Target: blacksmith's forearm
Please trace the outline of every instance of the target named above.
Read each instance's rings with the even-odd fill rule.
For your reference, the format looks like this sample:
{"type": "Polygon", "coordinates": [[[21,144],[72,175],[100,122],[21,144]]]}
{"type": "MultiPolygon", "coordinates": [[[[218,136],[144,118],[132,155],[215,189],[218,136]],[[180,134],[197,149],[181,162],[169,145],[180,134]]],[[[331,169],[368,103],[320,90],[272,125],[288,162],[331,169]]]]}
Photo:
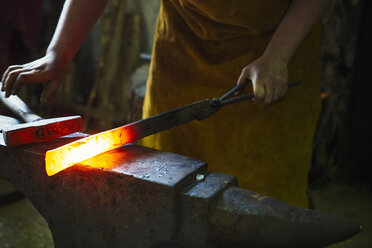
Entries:
{"type": "Polygon", "coordinates": [[[265,51],[264,55],[276,56],[286,62],[289,62],[297,47],[309,32],[316,21],[318,20],[329,4],[330,0],[293,0],[288,10],[275,32],[265,51]]]}
{"type": "Polygon", "coordinates": [[[66,0],[55,32],[47,50],[47,53],[52,52],[62,59],[68,64],[72,59],[77,51],[79,49],[85,38],[103,11],[108,1],[109,0],[66,0]]]}

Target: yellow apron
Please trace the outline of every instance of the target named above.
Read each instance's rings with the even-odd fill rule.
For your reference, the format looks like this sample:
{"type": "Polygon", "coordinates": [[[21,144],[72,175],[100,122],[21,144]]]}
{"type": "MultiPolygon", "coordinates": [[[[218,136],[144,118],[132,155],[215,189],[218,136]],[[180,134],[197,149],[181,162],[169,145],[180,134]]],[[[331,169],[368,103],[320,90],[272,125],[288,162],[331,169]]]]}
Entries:
{"type": "MultiPolygon", "coordinates": [[[[209,118],[200,122],[195,121],[143,139],[142,145],[165,151],[181,154],[208,162],[209,171],[227,173],[237,176],[240,186],[303,207],[307,207],[307,175],[311,156],[313,136],[320,108],[319,87],[320,43],[321,25],[317,25],[299,47],[289,66],[290,81],[300,80],[302,85],[289,89],[286,99],[274,105],[255,104],[250,101],[238,103],[225,107],[209,118]]],[[[288,0],[162,0],[155,35],[152,60],[143,110],[143,119],[202,99],[221,96],[235,85],[242,68],[262,54],[273,32],[290,4],[288,0]]]]}

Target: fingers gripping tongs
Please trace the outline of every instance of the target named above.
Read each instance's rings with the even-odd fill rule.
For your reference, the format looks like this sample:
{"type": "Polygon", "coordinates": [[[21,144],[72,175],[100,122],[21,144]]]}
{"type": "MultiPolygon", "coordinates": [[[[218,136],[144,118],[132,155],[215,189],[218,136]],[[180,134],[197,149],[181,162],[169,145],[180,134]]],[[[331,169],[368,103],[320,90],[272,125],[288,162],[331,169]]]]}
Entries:
{"type": "MultiPolygon", "coordinates": [[[[216,112],[222,107],[230,104],[246,100],[254,98],[254,94],[252,93],[245,94],[241,95],[245,88],[251,81],[249,80],[244,80],[229,91],[219,98],[215,98],[211,100],[210,101],[210,110],[204,112],[196,119],[201,120],[207,118],[207,117],[216,112]]],[[[288,84],[288,88],[289,87],[295,86],[300,84],[300,82],[293,82],[288,84]]]]}

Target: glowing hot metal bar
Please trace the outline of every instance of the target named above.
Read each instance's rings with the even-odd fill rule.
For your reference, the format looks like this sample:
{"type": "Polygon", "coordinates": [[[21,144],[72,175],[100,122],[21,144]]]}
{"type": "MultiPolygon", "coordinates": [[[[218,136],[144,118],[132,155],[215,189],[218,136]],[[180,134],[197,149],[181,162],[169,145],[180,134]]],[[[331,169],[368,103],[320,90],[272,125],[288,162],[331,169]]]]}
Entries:
{"type": "Polygon", "coordinates": [[[124,127],[111,130],[87,137],[68,144],[53,150],[47,151],[45,160],[46,164],[46,171],[49,176],[53,175],[75,164],[102,153],[111,150],[120,146],[127,143],[133,142],[139,136],[133,135],[133,131],[128,127],[124,127]]]}
{"type": "Polygon", "coordinates": [[[76,141],[52,150],[47,151],[45,161],[47,174],[50,176],[55,174],[73,165],[97,155],[121,146],[147,136],[173,127],[196,119],[200,120],[218,111],[219,107],[213,107],[211,104],[211,100],[204,100],[199,102],[195,103],[161,114],[142,120],[120,127],[93,135],[76,141]]]}

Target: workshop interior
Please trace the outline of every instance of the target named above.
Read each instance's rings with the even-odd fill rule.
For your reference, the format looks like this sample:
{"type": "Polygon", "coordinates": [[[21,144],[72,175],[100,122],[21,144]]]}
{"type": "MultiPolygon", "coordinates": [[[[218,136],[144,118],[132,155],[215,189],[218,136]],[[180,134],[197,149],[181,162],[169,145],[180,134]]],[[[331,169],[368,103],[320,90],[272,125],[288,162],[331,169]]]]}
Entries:
{"type": "MultiPolygon", "coordinates": [[[[278,138],[263,141],[252,129],[258,124],[258,131],[267,128],[275,135],[275,122],[284,131],[281,119],[274,112],[281,106],[292,106],[283,117],[301,116],[307,104],[296,100],[310,101],[305,90],[299,98],[294,96],[302,87],[312,92],[314,87],[306,86],[308,81],[289,76],[288,96],[268,106],[260,103],[252,110],[254,96],[251,82],[246,80],[237,85],[222,86],[224,65],[229,68],[229,75],[243,69],[225,65],[224,58],[229,57],[235,64],[241,58],[220,44],[238,44],[243,27],[238,25],[242,15],[238,10],[253,1],[206,1],[188,0],[108,0],[105,8],[72,59],[54,95],[46,103],[40,100],[47,83],[22,83],[22,87],[10,98],[5,91],[0,91],[0,248],[123,247],[186,247],[302,247],[365,248],[372,247],[372,99],[372,47],[372,2],[368,0],[331,0],[309,37],[320,31],[319,55],[305,51],[316,47],[316,42],[305,41],[302,65],[312,64],[312,59],[319,60],[318,98],[320,110],[316,117],[314,133],[304,134],[312,126],[305,121],[287,119],[289,131],[278,138]],[[286,153],[295,160],[308,156],[286,148],[288,142],[303,144],[302,137],[309,140],[307,151],[310,155],[303,178],[288,182],[283,173],[298,177],[296,165],[293,171],[275,164],[286,153]],[[258,145],[249,153],[240,152],[240,143],[228,142],[233,136],[242,141],[243,121],[232,119],[240,115],[249,116],[245,133],[252,133],[252,140],[246,141],[258,145]],[[268,189],[278,192],[279,187],[305,188],[302,197],[293,193],[280,199],[281,193],[270,195],[268,189]],[[239,160],[243,164],[258,164],[242,169],[221,169],[215,165],[221,159],[227,167],[239,160]],[[263,148],[274,169],[266,179],[266,173],[260,164],[263,148]],[[265,116],[261,110],[274,115],[271,127],[260,122],[265,116]],[[163,77],[175,83],[158,89],[156,85],[163,77]],[[200,98],[201,92],[208,92],[209,87],[217,88],[213,93],[200,98]],[[206,84],[201,86],[192,82],[198,75],[206,84]],[[273,151],[267,143],[275,143],[281,150],[273,151]],[[250,177],[258,182],[256,188],[250,188],[250,177]],[[216,9],[218,17],[209,15],[209,9],[216,9]],[[178,53],[168,43],[186,51],[178,53]],[[277,181],[280,186],[269,186],[271,181],[277,181]],[[173,28],[189,27],[172,33],[173,28]],[[217,69],[214,77],[210,68],[217,69]],[[214,153],[211,159],[205,154],[214,153]],[[229,17],[233,8],[238,9],[229,17]],[[167,149],[172,143],[175,149],[167,149]],[[213,40],[218,35],[224,38],[213,40]]],[[[53,36],[64,5],[65,0],[0,0],[0,75],[4,74],[9,66],[26,64],[44,56],[53,36]]],[[[262,43],[271,33],[264,32],[252,47],[262,50],[262,43]]],[[[285,12],[291,2],[302,2],[295,0],[283,3],[285,12]]],[[[266,20],[276,19],[277,14],[262,18],[266,20]]],[[[318,108],[311,105],[308,112],[318,108]]],[[[266,3],[255,3],[262,8],[266,3]]]]}

